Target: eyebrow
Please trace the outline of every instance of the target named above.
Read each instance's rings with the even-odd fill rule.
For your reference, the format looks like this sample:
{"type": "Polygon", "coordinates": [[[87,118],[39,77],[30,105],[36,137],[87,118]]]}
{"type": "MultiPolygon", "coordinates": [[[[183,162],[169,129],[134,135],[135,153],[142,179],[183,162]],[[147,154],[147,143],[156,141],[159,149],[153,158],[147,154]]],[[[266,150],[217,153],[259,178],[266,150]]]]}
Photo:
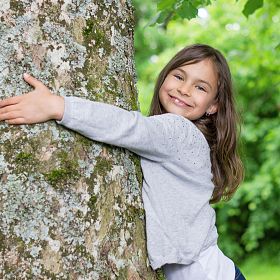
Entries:
{"type": "MultiPolygon", "coordinates": [[[[212,91],[213,89],[210,83],[206,81],[201,79],[197,79],[196,81],[207,84],[210,88],[212,91]]],[[[187,73],[181,68],[176,68],[173,70],[178,70],[187,76],[187,73]]]]}

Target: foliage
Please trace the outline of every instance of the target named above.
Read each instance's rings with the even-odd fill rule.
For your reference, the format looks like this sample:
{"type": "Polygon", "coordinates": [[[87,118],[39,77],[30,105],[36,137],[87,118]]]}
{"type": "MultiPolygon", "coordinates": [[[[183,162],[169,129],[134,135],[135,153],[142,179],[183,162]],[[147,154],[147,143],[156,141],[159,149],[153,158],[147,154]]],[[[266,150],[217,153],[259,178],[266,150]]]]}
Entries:
{"type": "Polygon", "coordinates": [[[245,5],[243,10],[243,14],[248,17],[249,15],[254,13],[255,11],[256,10],[262,7],[263,5],[263,0],[248,0],[245,5]]]}
{"type": "MultiPolygon", "coordinates": [[[[198,14],[198,9],[201,7],[205,7],[210,4],[215,2],[212,0],[157,0],[157,14],[150,20],[150,25],[153,25],[157,23],[165,27],[166,27],[168,23],[171,19],[175,20],[179,17],[183,19],[189,19],[195,18],[198,14]]],[[[247,0],[243,10],[243,14],[247,17],[255,12],[255,11],[263,6],[263,0],[247,0]]],[[[240,0],[236,0],[237,3],[240,0]]]]}
{"type": "Polygon", "coordinates": [[[254,254],[249,258],[241,265],[241,269],[242,273],[246,276],[246,279],[263,280],[278,280],[280,273],[280,265],[279,267],[280,260],[279,249],[279,245],[275,244],[270,244],[269,248],[264,249],[258,254],[254,254]],[[275,249],[271,252],[271,248],[275,249]]]}
{"type": "MultiPolygon", "coordinates": [[[[280,128],[279,124],[280,110],[280,88],[279,63],[277,59],[280,53],[279,42],[279,30],[280,14],[278,1],[265,1],[262,8],[256,11],[247,18],[244,14],[254,11],[248,7],[250,1],[218,0],[206,7],[198,9],[198,17],[191,20],[171,20],[166,31],[159,29],[156,25],[151,27],[145,27],[152,16],[156,13],[159,6],[143,0],[135,0],[137,16],[137,25],[135,41],[137,71],[139,76],[138,86],[141,111],[146,115],[151,100],[154,83],[161,69],[180,48],[193,43],[206,43],[222,51],[228,60],[232,71],[238,108],[242,115],[241,148],[242,156],[246,171],[246,179],[232,200],[226,203],[221,203],[216,206],[218,230],[220,234],[219,244],[229,256],[237,260],[268,245],[268,242],[273,241],[279,245],[280,226],[278,222],[280,218],[280,164],[279,160],[280,150],[280,128]],[[144,5],[148,5],[146,11],[144,5]]],[[[165,1],[166,5],[173,1],[165,1]]]]}

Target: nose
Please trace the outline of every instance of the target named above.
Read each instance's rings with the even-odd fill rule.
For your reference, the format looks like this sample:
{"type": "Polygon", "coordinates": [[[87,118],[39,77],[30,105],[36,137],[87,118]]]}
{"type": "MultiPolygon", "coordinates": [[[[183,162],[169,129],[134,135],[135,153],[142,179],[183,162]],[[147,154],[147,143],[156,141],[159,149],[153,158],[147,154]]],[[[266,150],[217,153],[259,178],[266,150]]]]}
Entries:
{"type": "Polygon", "coordinates": [[[190,86],[186,83],[182,83],[177,89],[178,92],[182,95],[192,96],[191,95],[191,86],[190,86]]]}

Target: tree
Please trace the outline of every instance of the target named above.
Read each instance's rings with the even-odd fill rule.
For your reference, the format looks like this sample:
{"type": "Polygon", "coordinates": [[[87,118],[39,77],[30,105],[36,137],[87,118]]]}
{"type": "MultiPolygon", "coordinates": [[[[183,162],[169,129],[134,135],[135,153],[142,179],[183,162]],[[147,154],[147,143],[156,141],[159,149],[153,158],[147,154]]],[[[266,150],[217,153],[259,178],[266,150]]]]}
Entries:
{"type": "MultiPolygon", "coordinates": [[[[93,142],[52,122],[46,124],[12,127],[1,123],[0,170],[1,187],[0,192],[0,279],[155,279],[155,275],[147,265],[145,241],[143,221],[144,217],[141,199],[141,172],[138,158],[127,150],[93,142]]],[[[133,10],[129,1],[60,1],[0,1],[1,20],[0,27],[0,82],[1,98],[17,95],[32,90],[21,78],[24,72],[29,72],[50,87],[53,92],[59,95],[73,95],[117,105],[129,110],[138,108],[133,57],[133,10]]]]}

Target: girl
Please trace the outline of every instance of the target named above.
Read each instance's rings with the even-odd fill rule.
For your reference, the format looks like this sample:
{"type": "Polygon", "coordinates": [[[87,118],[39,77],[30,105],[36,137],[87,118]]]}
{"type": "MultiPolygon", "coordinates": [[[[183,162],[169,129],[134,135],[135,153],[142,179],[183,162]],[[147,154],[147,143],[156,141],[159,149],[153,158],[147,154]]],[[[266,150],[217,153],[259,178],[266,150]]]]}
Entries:
{"type": "Polygon", "coordinates": [[[75,97],[62,97],[54,95],[41,82],[25,73],[24,78],[35,90],[27,94],[0,101],[0,121],[4,120],[9,124],[29,124],[43,122],[51,119],[94,140],[126,148],[141,156],[141,164],[144,177],[142,194],[146,215],[147,244],[150,263],[154,270],[162,266],[168,280],[202,280],[209,279],[222,280],[245,279],[233,262],[222,253],[216,244],[218,236],[215,224],[215,213],[210,203],[218,202],[223,198],[228,199],[234,194],[243,177],[243,169],[237,151],[236,119],[230,73],[226,60],[219,51],[209,46],[196,44],[185,48],[176,54],[161,72],[156,84],[149,117],[145,117],[136,111],[130,112],[111,105],[86,100],[75,97]]]}

